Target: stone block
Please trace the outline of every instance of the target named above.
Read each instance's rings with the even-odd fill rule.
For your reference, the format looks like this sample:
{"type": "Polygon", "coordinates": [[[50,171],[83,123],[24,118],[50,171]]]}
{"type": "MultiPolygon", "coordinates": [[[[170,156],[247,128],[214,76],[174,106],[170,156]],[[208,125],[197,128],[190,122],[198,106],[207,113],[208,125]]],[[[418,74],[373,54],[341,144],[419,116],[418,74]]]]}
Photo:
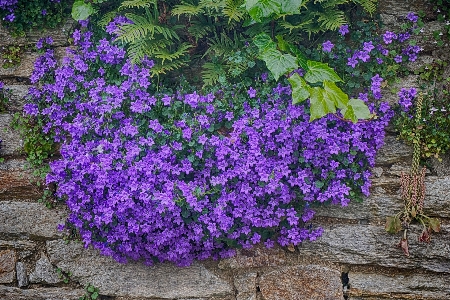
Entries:
{"type": "Polygon", "coordinates": [[[5,160],[3,163],[0,163],[0,200],[15,200],[36,199],[40,198],[41,192],[33,182],[32,171],[26,168],[27,163],[25,159],[21,158],[13,158],[5,160]]]}
{"type": "Polygon", "coordinates": [[[17,277],[18,287],[24,287],[28,285],[29,283],[25,264],[21,262],[17,262],[16,265],[16,273],[17,277]]]}
{"type": "Polygon", "coordinates": [[[190,266],[181,268],[169,263],[162,263],[151,267],[145,265],[141,262],[130,262],[126,264],[121,264],[108,257],[100,255],[98,251],[91,249],[84,249],[81,243],[71,243],[67,244],[62,240],[47,241],[47,252],[51,263],[66,272],[72,272],[71,279],[83,285],[91,284],[98,288],[103,296],[139,297],[171,299],[188,298],[201,298],[226,297],[234,294],[232,285],[209,270],[203,265],[197,262],[190,266]]]}
{"type": "Polygon", "coordinates": [[[15,277],[15,270],[16,256],[15,251],[9,250],[2,250],[4,251],[0,251],[0,283],[11,283],[14,281],[15,277]]]}
{"type": "Polygon", "coordinates": [[[23,236],[38,240],[53,239],[62,237],[62,233],[57,230],[57,225],[65,223],[66,213],[64,209],[48,209],[43,204],[37,203],[22,202],[0,201],[0,227],[0,237],[7,237],[11,238],[23,236]]]}
{"type": "Polygon", "coordinates": [[[340,280],[340,272],[326,267],[313,265],[305,266],[294,266],[279,268],[273,271],[261,275],[259,282],[261,293],[264,299],[279,300],[292,300],[297,299],[320,300],[339,300],[343,299],[342,284],[340,280]]]}
{"type": "Polygon", "coordinates": [[[59,288],[45,288],[23,289],[18,288],[14,287],[4,286],[0,285],[0,299],[9,300],[60,300],[80,300],[78,299],[86,293],[83,289],[59,288]]]}
{"type": "Polygon", "coordinates": [[[450,294],[449,275],[424,273],[422,274],[415,273],[395,274],[383,274],[383,272],[372,273],[350,272],[349,274],[351,287],[348,291],[349,300],[364,299],[424,299],[437,300],[450,299],[450,294]]]}
{"type": "Polygon", "coordinates": [[[34,64],[36,59],[39,55],[39,54],[35,52],[31,52],[27,51],[29,52],[24,52],[21,56],[21,62],[17,65],[13,67],[7,68],[0,68],[0,78],[3,77],[16,77],[29,78],[31,75],[34,68],[34,64]]]}
{"type": "Polygon", "coordinates": [[[36,260],[36,265],[34,271],[31,273],[29,278],[31,283],[37,283],[54,284],[58,283],[62,281],[60,277],[58,275],[56,271],[54,266],[50,263],[49,259],[43,254],[41,254],[41,258],[37,261],[36,260]]]}
{"type": "Polygon", "coordinates": [[[250,268],[272,266],[278,266],[283,265],[286,261],[286,256],[285,252],[281,249],[277,247],[269,249],[261,245],[257,245],[250,249],[243,249],[237,250],[237,254],[233,257],[226,259],[221,260],[219,263],[219,268],[224,269],[235,269],[250,268]]]}
{"type": "Polygon", "coordinates": [[[256,288],[256,283],[257,273],[253,272],[249,273],[247,273],[239,275],[234,278],[234,284],[235,288],[237,291],[236,300],[256,300],[257,295],[256,294],[257,289],[256,288]]]}
{"type": "Polygon", "coordinates": [[[23,142],[19,134],[16,130],[12,129],[11,124],[13,117],[9,114],[4,113],[0,113],[0,139],[2,140],[0,152],[0,157],[7,156],[17,155],[21,153],[23,146],[23,142]]]}
{"type": "Polygon", "coordinates": [[[304,242],[299,245],[299,257],[309,257],[321,260],[327,262],[355,265],[366,265],[396,268],[406,270],[414,270],[419,269],[426,270],[438,273],[450,273],[450,225],[442,225],[441,232],[432,234],[432,238],[430,243],[424,243],[418,242],[418,238],[423,229],[418,225],[411,225],[408,236],[410,257],[406,257],[401,250],[397,246],[401,239],[401,233],[395,234],[389,234],[384,230],[384,220],[379,226],[371,225],[346,224],[332,225],[323,225],[324,231],[323,236],[312,242],[304,242]]]}

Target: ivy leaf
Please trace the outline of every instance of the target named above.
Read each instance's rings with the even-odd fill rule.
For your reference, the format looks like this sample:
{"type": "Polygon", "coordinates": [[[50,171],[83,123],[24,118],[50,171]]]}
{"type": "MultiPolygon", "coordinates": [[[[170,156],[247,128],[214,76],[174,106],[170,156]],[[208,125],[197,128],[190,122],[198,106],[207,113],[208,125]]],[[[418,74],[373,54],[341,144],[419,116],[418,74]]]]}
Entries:
{"type": "Polygon", "coordinates": [[[328,81],[335,82],[342,81],[342,80],[334,70],[328,66],[328,64],[323,63],[315,61],[308,60],[307,62],[308,70],[306,74],[305,75],[305,80],[310,83],[315,83],[322,82],[326,80],[328,81]]]}
{"type": "Polygon", "coordinates": [[[400,219],[396,216],[393,217],[389,216],[391,217],[387,217],[386,221],[385,230],[389,233],[394,234],[400,231],[402,228],[400,219]]]}
{"type": "Polygon", "coordinates": [[[254,44],[258,47],[260,53],[265,51],[268,50],[272,49],[276,50],[276,44],[268,34],[264,33],[259,33],[261,34],[256,35],[253,39],[254,44]]]}
{"type": "Polygon", "coordinates": [[[289,78],[288,79],[291,85],[292,89],[292,94],[293,104],[297,104],[309,98],[310,94],[308,90],[308,86],[305,80],[296,73],[289,78]]]}
{"type": "Polygon", "coordinates": [[[82,20],[86,20],[90,15],[94,14],[95,11],[91,3],[85,3],[84,0],[76,0],[73,5],[72,8],[72,17],[77,21],[82,20]]]}
{"type": "Polygon", "coordinates": [[[340,109],[343,109],[347,107],[349,100],[349,99],[348,95],[341,90],[334,82],[326,81],[323,82],[325,92],[324,96],[329,98],[334,102],[336,107],[340,109]]]}
{"type": "Polygon", "coordinates": [[[299,9],[302,4],[303,1],[301,0],[283,0],[285,1],[280,1],[281,3],[281,13],[286,14],[294,14],[299,13],[299,9]]]}
{"type": "Polygon", "coordinates": [[[430,218],[429,220],[429,224],[431,228],[434,232],[439,232],[440,230],[440,223],[439,219],[435,218],[430,218]]]}
{"type": "Polygon", "coordinates": [[[366,104],[361,100],[352,98],[353,99],[350,99],[346,107],[342,109],[341,110],[342,115],[343,113],[344,118],[350,120],[354,123],[355,123],[360,119],[369,119],[371,116],[370,112],[366,104]]]}
{"type": "Polygon", "coordinates": [[[289,54],[282,54],[279,50],[273,49],[268,49],[260,53],[260,58],[265,61],[267,67],[273,75],[276,81],[280,76],[286,73],[298,68],[298,66],[296,62],[296,58],[289,54]]]}
{"type": "Polygon", "coordinates": [[[319,87],[309,88],[310,98],[310,122],[314,120],[322,117],[329,113],[336,113],[336,108],[333,101],[325,97],[324,96],[324,89],[319,87]]]}
{"type": "Polygon", "coordinates": [[[279,2],[280,1],[270,0],[246,0],[245,3],[246,8],[251,18],[258,22],[261,22],[261,18],[269,17],[273,14],[279,14],[281,11],[281,6],[279,2]]]}

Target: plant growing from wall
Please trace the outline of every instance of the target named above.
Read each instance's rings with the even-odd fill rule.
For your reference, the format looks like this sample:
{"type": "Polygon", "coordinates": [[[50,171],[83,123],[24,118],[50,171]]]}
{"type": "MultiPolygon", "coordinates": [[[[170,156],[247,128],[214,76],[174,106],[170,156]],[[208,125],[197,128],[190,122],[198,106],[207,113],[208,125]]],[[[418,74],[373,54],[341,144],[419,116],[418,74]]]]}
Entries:
{"type": "MultiPolygon", "coordinates": [[[[419,92],[415,106],[416,111],[414,118],[416,125],[413,143],[414,149],[411,170],[409,174],[402,173],[400,181],[401,183],[401,196],[404,202],[404,210],[392,217],[388,217],[386,223],[386,231],[393,234],[403,230],[403,236],[398,246],[401,247],[406,256],[409,256],[407,233],[411,222],[416,221],[420,223],[423,227],[422,233],[419,237],[419,241],[429,243],[431,239],[431,232],[440,232],[440,221],[435,218],[430,218],[423,213],[425,194],[425,177],[426,167],[420,169],[421,147],[421,133],[422,129],[420,123],[422,116],[423,94],[419,92]]],[[[410,99],[406,99],[409,103],[415,95],[415,90],[410,90],[409,95],[410,99]]],[[[405,96],[401,101],[405,102],[405,96]]]]}
{"type": "Polygon", "coordinates": [[[57,25],[62,22],[64,18],[68,15],[68,4],[72,1],[66,0],[51,0],[47,1],[35,0],[4,0],[0,2],[0,18],[2,25],[11,30],[14,34],[22,36],[28,31],[33,28],[37,29],[48,28],[53,28],[57,25]]]}

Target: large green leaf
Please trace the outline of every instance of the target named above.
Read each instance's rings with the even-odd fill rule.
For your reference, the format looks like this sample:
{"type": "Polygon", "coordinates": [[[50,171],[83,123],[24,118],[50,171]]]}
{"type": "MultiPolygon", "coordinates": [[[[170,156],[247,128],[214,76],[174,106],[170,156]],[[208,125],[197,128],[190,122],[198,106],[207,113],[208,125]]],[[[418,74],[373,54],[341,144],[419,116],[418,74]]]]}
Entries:
{"type": "Polygon", "coordinates": [[[347,107],[341,109],[341,112],[346,119],[350,120],[354,123],[361,119],[369,119],[371,116],[370,112],[366,104],[365,104],[362,100],[353,98],[349,100],[347,107]]]}
{"type": "Polygon", "coordinates": [[[282,54],[279,50],[275,49],[268,49],[260,53],[260,58],[265,61],[266,65],[269,70],[273,75],[276,81],[280,76],[286,73],[294,70],[298,68],[298,65],[296,61],[296,58],[289,54],[282,54]]]}
{"type": "Polygon", "coordinates": [[[261,34],[256,35],[253,39],[254,44],[258,47],[260,53],[265,51],[269,49],[276,49],[276,44],[268,34],[264,33],[259,33],[261,34]]]}
{"type": "Polygon", "coordinates": [[[322,117],[330,113],[336,113],[336,108],[333,101],[325,97],[324,94],[325,90],[320,87],[309,88],[310,98],[310,122],[314,120],[322,117]]]}
{"type": "Polygon", "coordinates": [[[301,68],[305,70],[305,72],[309,70],[307,62],[308,61],[306,57],[295,45],[288,43],[286,43],[288,47],[289,51],[297,57],[297,62],[301,68]]]}
{"type": "Polygon", "coordinates": [[[90,15],[94,14],[95,11],[91,3],[85,3],[84,0],[78,0],[76,1],[75,1],[72,7],[72,18],[78,21],[81,20],[86,20],[90,15]]]}
{"type": "Polygon", "coordinates": [[[260,22],[262,18],[265,18],[270,16],[273,14],[280,14],[281,10],[281,6],[279,2],[280,1],[272,0],[246,0],[245,3],[246,8],[249,14],[255,21],[260,22]]]}
{"type": "Polygon", "coordinates": [[[299,13],[299,9],[302,4],[303,1],[301,0],[283,0],[285,1],[280,1],[281,3],[281,13],[286,14],[297,14],[299,13]]]}
{"type": "Polygon", "coordinates": [[[310,94],[308,90],[309,86],[307,84],[305,80],[296,73],[295,73],[287,80],[290,82],[292,89],[292,94],[293,104],[297,104],[309,98],[310,94]]]}
{"type": "Polygon", "coordinates": [[[340,109],[343,109],[347,107],[349,99],[348,95],[343,92],[334,82],[331,82],[326,80],[323,82],[324,92],[324,97],[326,97],[330,99],[334,102],[336,107],[340,109]]]}
{"type": "Polygon", "coordinates": [[[305,80],[310,83],[315,83],[322,82],[326,80],[328,81],[335,82],[342,81],[342,80],[334,70],[328,66],[328,64],[323,63],[315,61],[308,60],[307,62],[308,70],[306,74],[305,75],[305,80]]]}

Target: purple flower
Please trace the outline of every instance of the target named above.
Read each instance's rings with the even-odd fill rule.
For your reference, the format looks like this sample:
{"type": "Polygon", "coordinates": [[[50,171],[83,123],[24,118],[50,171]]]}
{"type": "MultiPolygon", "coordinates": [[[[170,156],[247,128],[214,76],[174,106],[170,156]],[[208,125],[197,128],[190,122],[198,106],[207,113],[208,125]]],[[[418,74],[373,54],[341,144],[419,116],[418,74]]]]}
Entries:
{"type": "Polygon", "coordinates": [[[415,97],[417,93],[417,91],[415,88],[405,89],[407,88],[402,88],[398,94],[399,100],[398,102],[403,111],[408,112],[412,106],[413,103],[412,102],[415,97]]]}
{"type": "Polygon", "coordinates": [[[395,32],[386,31],[384,35],[383,33],[383,40],[385,44],[389,44],[392,43],[393,40],[397,39],[397,34],[393,33],[395,32]]]}
{"type": "Polygon", "coordinates": [[[341,26],[340,25],[339,32],[342,35],[340,36],[345,36],[348,32],[349,34],[349,25],[346,24],[341,26]]]}
{"type": "Polygon", "coordinates": [[[364,42],[363,46],[363,50],[367,52],[368,53],[369,53],[376,47],[374,46],[373,45],[372,41],[368,41],[370,42],[364,42]]]}
{"type": "Polygon", "coordinates": [[[418,17],[415,13],[411,12],[409,12],[407,16],[407,19],[414,23],[416,23],[418,21],[418,17]]]}
{"type": "Polygon", "coordinates": [[[397,63],[401,63],[403,59],[402,56],[403,55],[397,55],[394,57],[394,61],[397,63]]]}
{"type": "Polygon", "coordinates": [[[348,60],[347,65],[351,66],[352,68],[356,68],[355,67],[358,63],[358,59],[357,61],[356,57],[352,56],[353,57],[349,57],[348,60]]]}
{"type": "Polygon", "coordinates": [[[322,50],[325,52],[331,52],[333,47],[334,47],[334,44],[330,43],[332,42],[328,40],[326,41],[322,44],[322,50]]]}
{"type": "Polygon", "coordinates": [[[256,96],[257,91],[252,87],[250,87],[248,91],[248,94],[250,98],[255,98],[256,96]]]}

